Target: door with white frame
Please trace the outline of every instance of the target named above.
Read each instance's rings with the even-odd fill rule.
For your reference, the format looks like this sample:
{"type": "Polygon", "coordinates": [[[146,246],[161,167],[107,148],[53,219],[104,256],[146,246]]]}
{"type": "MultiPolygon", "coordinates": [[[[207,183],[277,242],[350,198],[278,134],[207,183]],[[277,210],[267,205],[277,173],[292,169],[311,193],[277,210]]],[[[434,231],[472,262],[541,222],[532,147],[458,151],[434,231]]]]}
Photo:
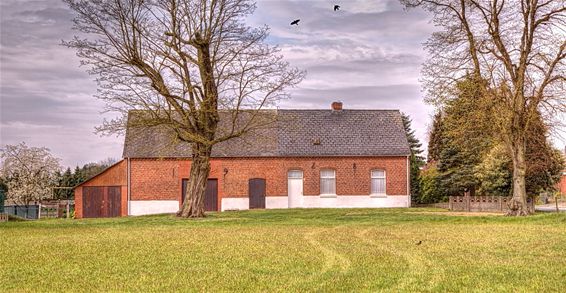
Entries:
{"type": "Polygon", "coordinates": [[[288,173],[288,203],[290,208],[302,207],[303,189],[303,172],[300,170],[289,170],[288,173]]]}

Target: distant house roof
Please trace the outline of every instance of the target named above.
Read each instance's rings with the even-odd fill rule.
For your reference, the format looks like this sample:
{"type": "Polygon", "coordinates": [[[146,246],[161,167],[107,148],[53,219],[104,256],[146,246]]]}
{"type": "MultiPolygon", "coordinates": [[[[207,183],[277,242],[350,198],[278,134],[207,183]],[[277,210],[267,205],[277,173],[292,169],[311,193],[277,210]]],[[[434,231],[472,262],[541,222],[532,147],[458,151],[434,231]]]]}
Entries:
{"type": "MultiPolygon", "coordinates": [[[[395,110],[272,110],[276,117],[276,122],[271,126],[258,129],[246,134],[241,137],[222,142],[213,147],[212,157],[304,157],[323,156],[327,157],[338,156],[406,156],[410,154],[410,149],[403,126],[400,112],[395,110]]],[[[133,158],[178,158],[191,157],[191,149],[190,144],[176,139],[173,131],[165,126],[140,127],[128,126],[126,133],[123,156],[133,158]]],[[[218,127],[220,131],[226,127],[222,117],[218,127]]]]}

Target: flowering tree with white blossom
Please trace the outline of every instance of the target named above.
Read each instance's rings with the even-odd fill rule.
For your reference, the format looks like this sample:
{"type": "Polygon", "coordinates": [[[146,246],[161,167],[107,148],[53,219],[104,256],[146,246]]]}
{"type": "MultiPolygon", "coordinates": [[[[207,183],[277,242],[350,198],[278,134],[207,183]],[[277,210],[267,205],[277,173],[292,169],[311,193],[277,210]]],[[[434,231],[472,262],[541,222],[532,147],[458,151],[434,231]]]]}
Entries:
{"type": "Polygon", "coordinates": [[[34,201],[39,201],[51,196],[51,187],[57,183],[57,179],[56,172],[61,170],[60,160],[52,155],[47,147],[30,147],[23,142],[16,145],[6,145],[0,150],[2,161],[2,165],[0,169],[1,175],[3,177],[8,188],[7,199],[19,204],[28,204],[34,201]]]}

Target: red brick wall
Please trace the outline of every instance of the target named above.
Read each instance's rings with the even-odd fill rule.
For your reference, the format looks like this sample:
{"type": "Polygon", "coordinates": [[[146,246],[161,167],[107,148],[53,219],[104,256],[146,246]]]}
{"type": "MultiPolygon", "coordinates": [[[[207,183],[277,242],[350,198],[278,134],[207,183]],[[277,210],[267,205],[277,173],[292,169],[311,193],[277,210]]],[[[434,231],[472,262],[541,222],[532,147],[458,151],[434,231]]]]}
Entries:
{"type": "Polygon", "coordinates": [[[131,200],[176,200],[180,198],[181,182],[179,171],[182,161],[176,160],[168,160],[164,159],[160,160],[135,160],[131,159],[131,200]]]}
{"type": "Polygon", "coordinates": [[[82,218],[82,203],[83,199],[82,194],[82,188],[85,186],[121,186],[121,215],[126,217],[128,213],[127,190],[127,160],[123,160],[109,168],[102,173],[94,177],[81,185],[74,190],[75,202],[75,218],[82,218]]]}
{"type": "Polygon", "coordinates": [[[563,174],[559,183],[559,191],[563,194],[561,195],[566,196],[566,169],[563,173],[563,174]]]}
{"type": "MultiPolygon", "coordinates": [[[[370,169],[382,169],[386,170],[387,195],[407,195],[407,157],[369,157],[329,158],[224,158],[211,160],[211,173],[209,177],[218,179],[219,197],[246,197],[248,193],[248,180],[252,178],[266,178],[267,196],[285,196],[287,192],[287,171],[293,169],[303,170],[304,176],[304,195],[320,195],[320,169],[329,168],[336,170],[336,186],[338,195],[368,195],[370,191],[370,169]],[[224,169],[228,171],[225,175],[224,169]]],[[[181,179],[189,177],[190,165],[190,160],[166,159],[131,159],[131,200],[181,200],[181,179]]]]}
{"type": "MultiPolygon", "coordinates": [[[[407,195],[407,157],[340,157],[334,158],[320,157],[318,158],[233,158],[211,159],[211,178],[218,179],[219,210],[221,197],[247,197],[248,191],[248,180],[252,178],[266,178],[266,192],[268,196],[285,196],[287,192],[287,171],[294,169],[303,170],[304,182],[304,195],[320,195],[320,170],[327,168],[334,169],[336,173],[336,190],[338,195],[370,195],[370,170],[375,169],[382,169],[386,171],[386,189],[388,195],[407,195]]],[[[181,200],[182,178],[189,178],[190,166],[190,160],[170,159],[131,159],[131,200],[181,200]]],[[[82,218],[82,186],[122,186],[122,215],[127,215],[127,160],[123,160],[100,175],[75,189],[76,218],[82,218]]]]}

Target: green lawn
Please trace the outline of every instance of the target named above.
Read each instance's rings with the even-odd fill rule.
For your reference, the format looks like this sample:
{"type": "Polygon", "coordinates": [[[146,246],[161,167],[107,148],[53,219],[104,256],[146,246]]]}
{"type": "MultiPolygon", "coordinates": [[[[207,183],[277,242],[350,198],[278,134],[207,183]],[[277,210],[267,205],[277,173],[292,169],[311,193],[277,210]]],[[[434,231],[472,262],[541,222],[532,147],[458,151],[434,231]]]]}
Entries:
{"type": "Polygon", "coordinates": [[[426,209],[301,209],[218,213],[201,220],[182,220],[169,215],[93,220],[52,220],[0,223],[0,292],[21,291],[329,291],[386,291],[403,292],[426,291],[461,291],[566,292],[566,214],[539,214],[525,218],[511,218],[499,216],[468,217],[450,215],[442,210],[426,209]]]}

